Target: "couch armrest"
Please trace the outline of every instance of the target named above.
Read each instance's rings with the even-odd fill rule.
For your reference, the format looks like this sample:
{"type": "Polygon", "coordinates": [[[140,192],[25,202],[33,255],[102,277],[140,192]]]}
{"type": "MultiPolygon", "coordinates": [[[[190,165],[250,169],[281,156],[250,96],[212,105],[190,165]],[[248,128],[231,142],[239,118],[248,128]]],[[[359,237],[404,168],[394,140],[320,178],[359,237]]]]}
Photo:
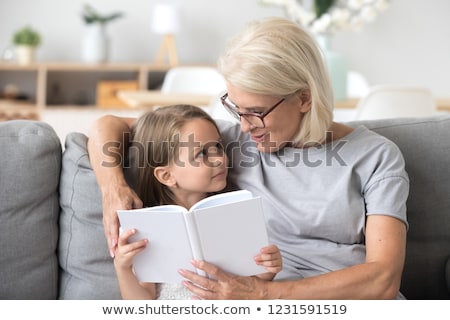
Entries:
{"type": "Polygon", "coordinates": [[[0,237],[0,299],[57,299],[58,279],[58,268],[56,252],[58,237],[58,218],[59,214],[58,189],[61,164],[61,148],[60,141],[55,132],[50,126],[43,122],[24,120],[16,120],[0,123],[0,237]]]}

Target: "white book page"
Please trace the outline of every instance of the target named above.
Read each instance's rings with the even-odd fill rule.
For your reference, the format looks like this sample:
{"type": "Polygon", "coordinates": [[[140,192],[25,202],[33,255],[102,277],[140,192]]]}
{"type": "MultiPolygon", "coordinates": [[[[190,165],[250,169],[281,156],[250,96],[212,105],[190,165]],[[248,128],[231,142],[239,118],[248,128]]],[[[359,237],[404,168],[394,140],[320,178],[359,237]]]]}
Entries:
{"type": "Polygon", "coordinates": [[[245,199],[249,199],[253,197],[252,193],[247,190],[239,190],[230,192],[217,194],[206,198],[201,200],[191,207],[190,211],[198,209],[210,207],[232,202],[237,202],[245,199]]]}
{"type": "Polygon", "coordinates": [[[198,209],[195,213],[194,219],[196,224],[203,254],[204,260],[214,264],[226,271],[234,274],[247,276],[266,272],[263,267],[256,265],[253,259],[256,254],[258,254],[261,248],[268,245],[268,239],[262,207],[261,199],[258,197],[234,203],[210,208],[198,209]]]}
{"type": "Polygon", "coordinates": [[[133,263],[134,268],[139,281],[159,283],[180,283],[183,279],[177,271],[181,268],[191,270],[195,272],[195,268],[189,263],[192,258],[192,253],[183,216],[183,212],[179,210],[178,212],[171,210],[156,210],[156,207],[152,207],[151,210],[119,210],[118,213],[122,229],[127,230],[133,228],[137,229],[137,234],[132,237],[132,240],[146,238],[149,242],[144,251],[135,256],[133,263]]]}
{"type": "MultiPolygon", "coordinates": [[[[191,246],[192,254],[193,259],[199,260],[203,260],[203,254],[200,241],[198,237],[199,237],[198,233],[197,226],[194,220],[194,214],[191,213],[193,212],[187,212],[184,214],[186,229],[187,227],[187,232],[191,246]]],[[[207,276],[205,272],[199,269],[197,269],[197,273],[203,276],[207,276]]]]}
{"type": "Polygon", "coordinates": [[[178,205],[159,205],[161,206],[144,207],[144,208],[128,210],[122,210],[120,211],[125,211],[144,212],[149,212],[153,211],[160,212],[176,212],[185,211],[187,210],[183,207],[178,205]]]}

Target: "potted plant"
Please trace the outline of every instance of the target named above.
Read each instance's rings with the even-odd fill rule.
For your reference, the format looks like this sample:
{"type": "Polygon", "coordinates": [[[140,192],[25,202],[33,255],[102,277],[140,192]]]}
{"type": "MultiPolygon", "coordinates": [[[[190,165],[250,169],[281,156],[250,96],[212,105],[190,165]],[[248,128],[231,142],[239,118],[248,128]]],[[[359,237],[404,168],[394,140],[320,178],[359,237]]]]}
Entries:
{"type": "Polygon", "coordinates": [[[82,16],[85,23],[88,24],[96,23],[105,24],[115,20],[123,16],[123,13],[119,12],[112,13],[107,15],[102,15],[96,11],[93,7],[87,4],[86,3],[83,8],[82,16]]]}
{"type": "Polygon", "coordinates": [[[87,26],[87,29],[83,39],[82,52],[82,57],[85,62],[91,62],[96,63],[108,61],[109,49],[109,40],[105,31],[105,26],[109,23],[123,16],[122,12],[116,12],[109,14],[101,14],[90,5],[85,4],[81,15],[83,20],[87,26]]]}
{"type": "Polygon", "coordinates": [[[28,64],[34,62],[35,58],[35,51],[37,47],[41,44],[41,37],[39,33],[35,30],[29,26],[25,26],[18,30],[13,34],[13,43],[16,49],[17,61],[21,64],[28,64]]]}

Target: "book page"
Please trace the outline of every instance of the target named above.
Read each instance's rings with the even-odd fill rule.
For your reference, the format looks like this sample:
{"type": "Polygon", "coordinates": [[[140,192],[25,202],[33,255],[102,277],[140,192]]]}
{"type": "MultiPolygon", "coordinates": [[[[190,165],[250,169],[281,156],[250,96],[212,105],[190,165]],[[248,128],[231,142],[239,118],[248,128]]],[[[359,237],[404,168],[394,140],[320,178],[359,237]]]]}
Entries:
{"type": "Polygon", "coordinates": [[[247,190],[240,190],[236,191],[233,191],[214,195],[201,200],[191,207],[190,211],[198,209],[210,207],[233,202],[237,202],[243,200],[253,198],[253,196],[251,192],[247,190]]]}
{"type": "Polygon", "coordinates": [[[197,209],[194,213],[193,219],[196,225],[201,248],[204,260],[217,265],[225,271],[238,275],[248,276],[266,272],[265,269],[254,262],[253,257],[258,254],[261,248],[268,245],[268,239],[262,206],[261,197],[254,198],[208,208],[197,209]]]}
{"type": "Polygon", "coordinates": [[[180,207],[174,212],[175,206],[161,206],[135,210],[119,210],[118,213],[122,230],[127,230],[133,228],[137,229],[137,234],[132,237],[133,240],[147,238],[149,242],[145,250],[136,256],[133,262],[134,269],[139,280],[144,282],[165,283],[181,283],[183,278],[177,273],[180,268],[191,270],[195,272],[195,268],[189,263],[192,258],[192,253],[183,216],[184,208],[180,207]]]}
{"type": "Polygon", "coordinates": [[[184,207],[177,205],[161,205],[159,206],[147,207],[138,209],[126,210],[121,210],[124,211],[145,212],[174,212],[179,213],[177,212],[187,211],[184,207]]]}

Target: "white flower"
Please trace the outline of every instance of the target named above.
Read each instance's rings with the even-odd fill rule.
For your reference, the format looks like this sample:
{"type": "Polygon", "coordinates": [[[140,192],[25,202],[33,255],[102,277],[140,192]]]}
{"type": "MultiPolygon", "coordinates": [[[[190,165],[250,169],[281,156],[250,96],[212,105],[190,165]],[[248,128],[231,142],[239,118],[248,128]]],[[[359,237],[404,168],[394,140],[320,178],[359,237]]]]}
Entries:
{"type": "Polygon", "coordinates": [[[305,27],[310,29],[314,33],[334,33],[343,30],[358,30],[362,28],[365,23],[369,23],[375,20],[378,14],[386,10],[390,4],[388,0],[335,0],[327,7],[323,8],[324,11],[319,17],[315,11],[315,0],[304,1],[300,0],[260,0],[261,4],[278,6],[283,7],[287,17],[305,27]],[[306,1],[310,6],[304,5],[306,1]]]}
{"type": "Polygon", "coordinates": [[[354,10],[360,10],[364,4],[365,1],[363,0],[347,0],[348,4],[347,5],[349,9],[354,10]]]}
{"type": "Polygon", "coordinates": [[[331,15],[333,23],[333,24],[337,25],[348,26],[351,14],[349,10],[348,9],[336,8],[336,9],[332,11],[331,15]]]}
{"type": "Polygon", "coordinates": [[[368,22],[370,22],[374,21],[377,15],[377,14],[376,10],[372,7],[363,7],[361,11],[361,15],[362,19],[368,22]]]}
{"type": "Polygon", "coordinates": [[[318,19],[314,20],[311,26],[311,31],[313,31],[315,33],[321,33],[325,32],[330,29],[332,20],[330,14],[324,14],[318,19]]]}
{"type": "Polygon", "coordinates": [[[374,6],[378,11],[382,12],[386,10],[389,6],[389,1],[387,0],[376,0],[374,4],[374,6]]]}

